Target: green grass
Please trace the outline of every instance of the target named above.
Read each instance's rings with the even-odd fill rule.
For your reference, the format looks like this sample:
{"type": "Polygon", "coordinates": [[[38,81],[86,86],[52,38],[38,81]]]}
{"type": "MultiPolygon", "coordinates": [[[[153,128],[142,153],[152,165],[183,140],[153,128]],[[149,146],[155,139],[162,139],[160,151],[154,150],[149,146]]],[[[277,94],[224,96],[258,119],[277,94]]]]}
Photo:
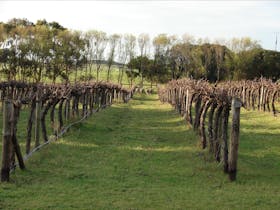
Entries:
{"type": "MultiPolygon", "coordinates": [[[[119,69],[118,67],[114,66],[113,65],[110,71],[110,76],[109,80],[114,83],[118,83],[119,69]]],[[[102,65],[101,68],[99,75],[99,80],[106,81],[107,81],[107,72],[108,66],[104,65],[102,65]]],[[[124,86],[129,86],[131,81],[130,80],[130,79],[124,71],[123,74],[123,78],[122,82],[124,86]]],[[[139,76],[132,80],[133,84],[138,85],[141,83],[141,77],[139,76]]],[[[144,78],[143,85],[146,87],[150,87],[151,83],[144,78]]],[[[95,79],[96,77],[96,72],[95,67],[96,69],[95,65],[93,68],[92,75],[95,79]]],[[[70,76],[71,81],[74,81],[74,74],[73,72],[70,76]]],[[[85,72],[85,70],[81,71],[79,71],[78,76],[83,75],[83,72],[85,72]]],[[[153,85],[155,85],[154,83],[153,85]]]]}
{"type": "MultiPolygon", "coordinates": [[[[120,73],[120,69],[116,66],[114,65],[111,67],[109,81],[113,83],[118,83],[118,78],[120,73]]],[[[108,66],[104,64],[102,64],[100,69],[99,76],[99,81],[107,81],[107,74],[108,66]]],[[[86,67],[83,67],[78,69],[77,76],[77,81],[80,81],[80,78],[86,76],[86,72],[88,77],[90,74],[89,69],[86,71],[86,67]]],[[[127,75],[124,70],[123,74],[122,85],[125,87],[129,87],[131,82],[130,78],[127,75]]],[[[74,70],[69,73],[69,80],[72,84],[73,83],[75,82],[75,76],[76,72],[74,70]]],[[[94,81],[97,78],[96,67],[97,66],[93,65],[91,75],[94,81]]],[[[139,76],[135,78],[134,78],[132,82],[135,86],[141,84],[141,77],[139,76]]],[[[46,83],[52,83],[52,80],[50,79],[45,76],[43,76],[41,82],[46,83]]],[[[7,76],[0,72],[0,82],[7,81],[7,76]]],[[[143,84],[144,86],[149,88],[152,84],[144,78],[143,84]]],[[[65,82],[61,77],[57,77],[56,79],[56,83],[61,83],[65,82]]],[[[17,79],[20,80],[21,76],[17,75],[17,79]]],[[[28,82],[32,82],[31,80],[28,82]]],[[[155,84],[152,85],[155,86],[155,84]]],[[[43,75],[45,74],[44,72],[43,75]]]]}
{"type": "Polygon", "coordinates": [[[11,183],[0,183],[0,208],[7,209],[275,209],[279,208],[280,192],[280,143],[279,139],[280,131],[280,121],[269,113],[261,113],[253,111],[242,111],[241,118],[241,131],[237,181],[231,183],[222,171],[222,166],[213,161],[209,156],[207,151],[202,151],[198,146],[198,137],[168,104],[161,104],[155,95],[147,96],[137,96],[127,104],[117,104],[96,114],[80,125],[75,127],[60,140],[44,148],[33,156],[27,163],[27,171],[17,170],[11,177],[11,183]]]}
{"type": "MultiPolygon", "coordinates": [[[[109,81],[113,83],[118,83],[119,71],[120,71],[118,67],[114,65],[111,68],[109,81]]],[[[107,81],[107,74],[108,66],[104,64],[102,64],[100,69],[99,76],[99,81],[107,81]]],[[[124,87],[129,87],[131,82],[124,70],[123,74],[123,78],[122,83],[124,87]]],[[[85,76],[86,69],[85,68],[87,67],[83,67],[78,69],[77,78],[78,82],[81,76],[85,76]]],[[[71,71],[69,74],[69,78],[70,82],[74,83],[75,81],[75,71],[71,71]]],[[[94,65],[93,64],[91,76],[93,77],[93,80],[96,80],[97,75],[96,70],[96,66],[94,65]]],[[[135,85],[139,85],[141,83],[141,79],[140,76],[133,79],[132,83],[135,85]]],[[[144,79],[143,83],[144,87],[150,88],[151,84],[151,83],[145,79],[144,79]]],[[[0,72],[0,82],[3,81],[7,81],[6,75],[0,72]]],[[[48,83],[52,83],[52,80],[44,76],[41,82],[48,83]]],[[[56,83],[63,83],[64,81],[61,77],[57,77],[56,79],[56,83]]],[[[20,79],[20,76],[18,74],[17,79],[20,79]]],[[[89,69],[87,73],[89,77],[89,69]]],[[[155,87],[155,85],[153,82],[153,86],[155,87]]]]}

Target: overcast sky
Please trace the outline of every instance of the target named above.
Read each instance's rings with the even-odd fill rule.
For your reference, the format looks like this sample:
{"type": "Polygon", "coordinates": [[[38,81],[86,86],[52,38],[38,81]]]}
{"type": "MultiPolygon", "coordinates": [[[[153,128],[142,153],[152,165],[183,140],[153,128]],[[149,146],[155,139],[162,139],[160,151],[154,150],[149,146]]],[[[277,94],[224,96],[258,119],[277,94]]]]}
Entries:
{"type": "MultiPolygon", "coordinates": [[[[48,21],[56,21],[68,28],[85,31],[91,29],[103,30],[108,33],[132,33],[136,35],[143,32],[148,33],[152,36],[160,33],[175,34],[180,35],[187,33],[203,38],[207,37],[212,40],[216,38],[227,38],[249,36],[254,39],[259,40],[264,48],[269,49],[275,49],[275,44],[276,32],[280,32],[280,2],[276,1],[175,1],[22,1],[4,1],[0,0],[0,21],[5,22],[12,18],[26,18],[33,22],[39,19],[45,19],[48,21]]],[[[280,48],[280,41],[278,41],[278,51],[280,48]]]]}

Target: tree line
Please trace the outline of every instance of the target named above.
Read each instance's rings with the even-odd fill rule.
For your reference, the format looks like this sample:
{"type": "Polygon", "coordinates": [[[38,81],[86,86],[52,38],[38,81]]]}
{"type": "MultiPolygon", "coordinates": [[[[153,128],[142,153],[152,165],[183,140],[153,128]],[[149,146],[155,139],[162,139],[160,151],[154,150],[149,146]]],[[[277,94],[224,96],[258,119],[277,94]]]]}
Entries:
{"type": "Polygon", "coordinates": [[[91,30],[85,32],[70,30],[64,27],[57,22],[48,22],[44,20],[39,20],[35,23],[25,19],[18,19],[14,18],[5,23],[0,22],[0,72],[6,79],[11,80],[31,81],[37,83],[47,78],[55,83],[59,77],[62,81],[69,82],[71,76],[76,80],[100,80],[100,72],[106,65],[106,80],[110,81],[112,66],[119,68],[118,82],[121,83],[125,72],[132,82],[137,77],[141,78],[142,84],[144,79],[156,83],[162,83],[174,79],[185,77],[196,79],[206,79],[211,82],[226,80],[250,79],[263,76],[278,81],[280,74],[280,53],[263,49],[259,43],[248,37],[237,38],[227,41],[220,39],[211,43],[208,39],[198,39],[185,33],[181,38],[175,35],[159,34],[152,39],[148,34],[143,33],[137,36],[130,34],[107,34],[103,31],[91,30]]]}

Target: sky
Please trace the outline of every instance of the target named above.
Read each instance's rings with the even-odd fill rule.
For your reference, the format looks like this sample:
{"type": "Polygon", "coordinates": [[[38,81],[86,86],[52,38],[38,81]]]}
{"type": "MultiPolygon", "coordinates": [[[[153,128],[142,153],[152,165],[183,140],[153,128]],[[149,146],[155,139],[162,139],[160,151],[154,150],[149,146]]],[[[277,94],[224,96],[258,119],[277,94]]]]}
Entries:
{"type": "Polygon", "coordinates": [[[279,32],[279,38],[277,50],[280,51],[280,1],[237,1],[212,1],[139,1],[65,1],[6,1],[0,0],[0,21],[5,22],[12,18],[26,18],[34,23],[39,19],[45,19],[49,22],[54,21],[58,22],[66,28],[85,31],[92,29],[101,30],[110,34],[115,33],[132,33],[136,35],[143,33],[148,33],[152,36],[162,33],[171,34],[176,34],[180,36],[185,33],[191,34],[197,38],[203,38],[207,37],[211,40],[219,38],[230,39],[234,37],[241,37],[248,36],[255,40],[258,40],[265,49],[275,49],[276,32],[279,32]]]}

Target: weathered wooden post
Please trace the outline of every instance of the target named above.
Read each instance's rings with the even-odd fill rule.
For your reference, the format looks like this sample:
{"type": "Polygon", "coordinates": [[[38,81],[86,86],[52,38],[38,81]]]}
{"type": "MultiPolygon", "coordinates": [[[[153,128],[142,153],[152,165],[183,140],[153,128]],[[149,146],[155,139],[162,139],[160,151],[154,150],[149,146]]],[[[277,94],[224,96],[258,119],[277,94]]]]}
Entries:
{"type": "Polygon", "coordinates": [[[44,107],[41,113],[41,123],[42,135],[45,142],[49,141],[48,140],[47,131],[45,119],[46,116],[48,111],[52,105],[52,101],[50,99],[44,107]]]}
{"type": "Polygon", "coordinates": [[[70,116],[70,102],[69,98],[66,99],[65,108],[65,121],[67,121],[68,123],[70,116]]]}
{"type": "Polygon", "coordinates": [[[82,96],[82,116],[85,116],[87,112],[87,92],[85,91],[82,96]]]}
{"type": "Polygon", "coordinates": [[[58,114],[59,129],[60,131],[62,129],[64,121],[63,123],[63,112],[62,114],[63,108],[63,104],[65,99],[63,98],[62,98],[59,103],[58,114]]]}
{"type": "Polygon", "coordinates": [[[259,110],[263,110],[263,100],[264,88],[263,83],[260,89],[259,104],[259,110]]]}
{"type": "Polygon", "coordinates": [[[276,115],[275,101],[277,96],[278,90],[274,90],[273,94],[272,95],[272,110],[275,117],[276,115]]]}
{"type": "Polygon", "coordinates": [[[220,161],[220,134],[219,136],[221,129],[221,116],[223,108],[223,105],[221,104],[219,105],[218,105],[217,109],[214,115],[213,128],[213,142],[214,148],[213,146],[215,158],[219,163],[220,161]]]}
{"type": "Polygon", "coordinates": [[[17,125],[20,112],[20,104],[13,104],[12,111],[12,116],[11,131],[12,129],[11,135],[11,139],[13,147],[13,151],[14,151],[17,157],[19,165],[22,170],[26,168],[25,167],[23,159],[21,152],[21,151],[17,138],[17,125]]]}
{"type": "Polygon", "coordinates": [[[40,144],[40,130],[41,114],[41,107],[40,92],[41,92],[39,88],[38,86],[36,98],[36,102],[35,119],[35,147],[39,146],[40,144]]]}
{"type": "Polygon", "coordinates": [[[188,106],[189,113],[188,120],[189,118],[189,122],[192,126],[193,123],[192,110],[192,105],[195,95],[193,92],[190,97],[189,105],[188,106]]]}
{"type": "Polygon", "coordinates": [[[200,127],[200,131],[201,141],[202,149],[205,149],[206,147],[207,142],[205,130],[205,120],[207,112],[212,102],[210,100],[206,100],[208,101],[206,102],[201,115],[200,118],[200,124],[199,122],[200,127]]]}
{"type": "Polygon", "coordinates": [[[231,135],[229,152],[228,171],[229,175],[229,179],[232,181],[236,180],[237,166],[238,150],[239,142],[239,138],[240,118],[240,109],[242,105],[242,104],[241,100],[237,98],[233,98],[232,103],[232,118],[231,135]]]}
{"type": "Polygon", "coordinates": [[[195,129],[193,130],[198,130],[198,129],[200,125],[200,118],[203,111],[204,107],[207,102],[208,101],[206,101],[201,98],[200,101],[200,107],[199,107],[195,116],[195,120],[193,128],[195,129]]]}
{"type": "Polygon", "coordinates": [[[30,151],[31,141],[32,133],[32,129],[34,117],[34,112],[36,104],[36,99],[33,99],[31,104],[31,108],[29,117],[28,121],[27,130],[26,147],[26,153],[27,155],[30,151]]]}
{"type": "Polygon", "coordinates": [[[7,182],[9,181],[10,161],[10,155],[11,137],[12,139],[11,132],[12,124],[11,120],[12,114],[12,102],[8,100],[5,100],[3,104],[3,126],[2,145],[2,158],[1,177],[1,182],[7,182]]]}
{"type": "Polygon", "coordinates": [[[227,173],[228,171],[228,121],[230,109],[229,105],[225,105],[223,109],[223,111],[222,116],[223,114],[222,121],[222,131],[223,149],[223,158],[224,172],[227,173]]]}
{"type": "Polygon", "coordinates": [[[189,104],[188,106],[189,100],[189,90],[188,88],[186,92],[185,107],[185,114],[184,118],[188,121],[189,121],[188,116],[189,118],[189,104]]]}

